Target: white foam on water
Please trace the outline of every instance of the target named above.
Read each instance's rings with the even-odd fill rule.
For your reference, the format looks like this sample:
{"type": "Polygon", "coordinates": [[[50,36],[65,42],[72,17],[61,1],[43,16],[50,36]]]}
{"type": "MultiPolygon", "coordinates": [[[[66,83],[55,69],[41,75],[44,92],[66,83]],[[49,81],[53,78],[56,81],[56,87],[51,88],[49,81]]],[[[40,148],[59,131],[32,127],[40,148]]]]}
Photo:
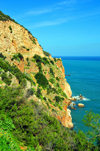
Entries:
{"type": "Polygon", "coordinates": [[[84,101],[90,101],[90,99],[84,97],[83,100],[84,101]]]}
{"type": "Polygon", "coordinates": [[[80,99],[80,96],[74,96],[71,98],[75,98],[76,100],[83,101],[89,101],[91,100],[83,96],[83,99],[80,99]]]}

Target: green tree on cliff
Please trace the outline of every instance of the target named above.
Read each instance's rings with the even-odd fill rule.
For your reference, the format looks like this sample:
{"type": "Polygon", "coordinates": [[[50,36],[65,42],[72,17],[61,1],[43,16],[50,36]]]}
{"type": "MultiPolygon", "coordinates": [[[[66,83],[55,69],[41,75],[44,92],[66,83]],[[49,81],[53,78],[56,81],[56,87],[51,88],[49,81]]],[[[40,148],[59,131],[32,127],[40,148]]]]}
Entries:
{"type": "Polygon", "coordinates": [[[85,116],[83,122],[84,120],[85,125],[89,127],[90,129],[87,134],[88,140],[92,142],[92,143],[96,143],[98,147],[99,151],[100,149],[100,114],[96,114],[92,112],[87,112],[87,114],[85,116]]]}

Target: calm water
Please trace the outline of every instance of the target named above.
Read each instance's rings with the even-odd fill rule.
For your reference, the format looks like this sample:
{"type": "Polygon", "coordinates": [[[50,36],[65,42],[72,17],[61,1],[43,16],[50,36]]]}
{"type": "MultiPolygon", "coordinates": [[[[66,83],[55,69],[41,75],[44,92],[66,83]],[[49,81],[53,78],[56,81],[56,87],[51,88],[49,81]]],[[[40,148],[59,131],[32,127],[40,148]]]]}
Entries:
{"type": "Polygon", "coordinates": [[[74,129],[76,130],[80,129],[86,131],[87,128],[84,125],[82,121],[83,118],[86,113],[84,112],[88,111],[92,111],[100,114],[100,58],[89,58],[82,57],[84,58],[75,57],[77,58],[69,57],[71,58],[63,57],[62,58],[63,64],[65,68],[65,73],[66,75],[70,74],[71,76],[66,77],[68,82],[71,86],[72,92],[73,92],[73,96],[76,96],[82,94],[85,98],[86,96],[87,100],[83,101],[80,102],[85,104],[85,108],[77,108],[76,110],[72,110],[72,117],[74,125],[74,129]]]}

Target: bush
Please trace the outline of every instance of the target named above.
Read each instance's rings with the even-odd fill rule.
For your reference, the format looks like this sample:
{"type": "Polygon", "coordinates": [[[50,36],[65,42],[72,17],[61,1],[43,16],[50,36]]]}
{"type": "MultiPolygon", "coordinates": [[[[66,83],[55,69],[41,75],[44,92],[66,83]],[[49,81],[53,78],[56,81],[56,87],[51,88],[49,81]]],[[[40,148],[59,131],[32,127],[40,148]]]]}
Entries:
{"type": "Polygon", "coordinates": [[[0,57],[4,59],[7,58],[1,53],[0,52],[0,57]]]}
{"type": "Polygon", "coordinates": [[[0,11],[0,20],[3,21],[11,20],[11,21],[15,22],[15,20],[11,19],[9,16],[4,14],[0,11]]]}
{"type": "Polygon", "coordinates": [[[78,135],[72,130],[70,130],[62,126],[58,120],[53,117],[49,115],[47,109],[37,103],[33,100],[32,104],[26,100],[24,102],[20,102],[20,96],[22,96],[22,95],[19,89],[16,89],[6,88],[4,89],[0,89],[0,110],[4,115],[0,117],[1,122],[0,122],[2,129],[11,131],[14,137],[15,136],[13,141],[12,137],[8,137],[7,140],[5,138],[1,137],[0,142],[0,149],[3,150],[3,149],[7,150],[6,146],[7,147],[11,147],[9,151],[12,149],[12,151],[19,150],[17,151],[21,150],[15,146],[15,143],[19,142],[28,147],[29,148],[28,146],[32,146],[30,150],[45,150],[43,151],[49,150],[53,150],[58,151],[56,150],[67,151],[77,150],[82,151],[91,150],[95,150],[95,146],[87,141],[86,137],[81,134],[82,135],[78,135]],[[8,112],[9,116],[9,117],[6,118],[5,116],[8,112]],[[13,144],[12,145],[12,146],[9,145],[13,144]]]}
{"type": "Polygon", "coordinates": [[[35,90],[32,88],[31,88],[27,90],[26,98],[28,98],[34,94],[35,90]]]}
{"type": "Polygon", "coordinates": [[[12,66],[6,61],[1,58],[0,59],[0,66],[5,72],[9,71],[10,72],[14,75],[15,75],[15,76],[19,81],[20,84],[24,79],[26,79],[32,83],[33,85],[34,83],[34,81],[27,75],[26,75],[19,70],[16,66],[12,66]]]}
{"type": "Polygon", "coordinates": [[[54,65],[54,61],[50,60],[50,62],[53,66],[54,65]]]}
{"type": "Polygon", "coordinates": [[[11,83],[11,81],[10,76],[9,78],[5,72],[4,71],[1,75],[2,81],[3,81],[8,85],[12,84],[11,83]]]}
{"type": "Polygon", "coordinates": [[[64,100],[64,98],[59,96],[55,96],[55,99],[57,103],[62,102],[60,101],[64,100]]]}
{"type": "Polygon", "coordinates": [[[27,66],[30,66],[30,62],[28,57],[26,58],[27,62],[27,66]]]}
{"type": "Polygon", "coordinates": [[[57,81],[61,81],[60,80],[57,76],[56,79],[57,81]]]}
{"type": "Polygon", "coordinates": [[[39,88],[37,88],[36,96],[41,99],[42,93],[41,94],[41,89],[39,88]]]}
{"type": "Polygon", "coordinates": [[[48,81],[45,76],[41,73],[40,72],[36,74],[35,77],[37,81],[37,83],[41,86],[42,86],[43,89],[47,88],[48,84],[49,85],[48,81]]]}
{"type": "Polygon", "coordinates": [[[52,77],[49,81],[53,84],[55,83],[55,79],[53,78],[52,77]]]}
{"type": "Polygon", "coordinates": [[[54,73],[52,68],[50,68],[50,73],[53,77],[54,75],[54,73]]]}
{"type": "Polygon", "coordinates": [[[43,57],[42,59],[42,63],[45,64],[43,65],[50,64],[47,58],[45,57],[43,57]]]}
{"type": "Polygon", "coordinates": [[[54,93],[54,94],[58,92],[57,91],[54,87],[53,89],[50,85],[48,85],[47,90],[47,94],[54,93]]]}
{"type": "Polygon", "coordinates": [[[41,63],[45,64],[43,65],[50,64],[47,58],[45,57],[42,58],[38,55],[34,55],[34,57],[32,58],[34,58],[36,62],[40,72],[42,72],[42,67],[41,63]]]}
{"type": "Polygon", "coordinates": [[[36,54],[33,58],[35,59],[40,72],[42,72],[42,67],[41,62],[42,64],[41,57],[37,55],[36,54]]]}
{"type": "Polygon", "coordinates": [[[13,27],[9,26],[9,29],[12,34],[12,28],[13,27]]]}
{"type": "Polygon", "coordinates": [[[51,54],[45,51],[43,51],[44,55],[48,56],[49,58],[50,55],[51,54]]]}
{"type": "Polygon", "coordinates": [[[14,54],[11,60],[14,61],[12,60],[16,60],[20,62],[20,60],[24,59],[23,58],[23,55],[19,53],[18,54],[14,54]]]}

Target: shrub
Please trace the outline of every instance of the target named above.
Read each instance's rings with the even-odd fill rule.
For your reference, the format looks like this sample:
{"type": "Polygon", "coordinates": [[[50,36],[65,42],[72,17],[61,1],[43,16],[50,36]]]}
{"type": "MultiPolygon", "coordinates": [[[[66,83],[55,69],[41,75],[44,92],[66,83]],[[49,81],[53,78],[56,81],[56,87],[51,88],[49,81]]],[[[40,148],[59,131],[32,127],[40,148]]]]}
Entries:
{"type": "Polygon", "coordinates": [[[18,54],[14,54],[11,60],[16,60],[20,62],[20,60],[24,59],[23,58],[23,55],[19,53],[18,54]]]}
{"type": "Polygon", "coordinates": [[[50,64],[47,58],[45,57],[43,57],[42,59],[42,63],[45,64],[43,65],[50,64]]]}
{"type": "Polygon", "coordinates": [[[64,100],[64,98],[59,96],[55,96],[55,99],[57,103],[62,102],[60,101],[64,100]]]}
{"type": "Polygon", "coordinates": [[[8,113],[11,120],[7,117],[8,118],[2,117],[0,120],[1,120],[0,124],[3,125],[2,130],[10,130],[15,138],[17,138],[13,140],[10,136],[7,141],[2,137],[0,140],[0,147],[5,147],[0,150],[7,149],[6,147],[10,145],[8,144],[12,144],[12,151],[13,150],[19,150],[16,145],[15,147],[14,145],[16,142],[20,142],[26,146],[31,146],[31,150],[53,150],[57,151],[61,150],[63,151],[82,150],[95,150],[95,146],[87,141],[86,137],[81,134],[82,135],[78,135],[72,130],[70,130],[62,126],[59,121],[55,118],[49,115],[47,109],[37,103],[33,100],[31,105],[30,102],[26,101],[19,103],[18,103],[20,100],[19,96],[22,96],[20,90],[18,89],[4,88],[6,89],[0,89],[0,111],[3,111],[4,116],[8,113]],[[7,119],[6,123],[5,119],[7,119]],[[6,143],[2,143],[4,142],[8,142],[6,143]]]}
{"type": "Polygon", "coordinates": [[[32,41],[34,45],[35,44],[36,46],[36,42],[34,37],[32,37],[32,41]]]}
{"type": "Polygon", "coordinates": [[[14,75],[15,75],[15,76],[19,81],[20,84],[24,79],[26,79],[32,83],[33,84],[35,84],[33,80],[27,75],[21,72],[16,66],[12,66],[6,61],[1,58],[0,59],[0,66],[5,72],[9,71],[10,72],[14,75]]]}
{"type": "Polygon", "coordinates": [[[57,91],[54,87],[53,89],[50,85],[48,85],[47,90],[47,94],[54,93],[54,94],[58,92],[57,91]]]}
{"type": "Polygon", "coordinates": [[[54,75],[54,73],[52,68],[50,68],[50,73],[53,77],[54,75]]]}
{"type": "Polygon", "coordinates": [[[39,98],[41,98],[42,95],[41,90],[40,88],[37,88],[36,96],[39,98]]]}
{"type": "Polygon", "coordinates": [[[26,58],[27,62],[27,66],[30,66],[30,62],[28,57],[26,58]]]}
{"type": "Polygon", "coordinates": [[[57,58],[54,58],[55,63],[57,60],[57,58]]]}
{"type": "Polygon", "coordinates": [[[40,72],[42,72],[42,67],[41,62],[42,64],[41,57],[39,55],[35,55],[33,58],[35,59],[40,72]]]}
{"type": "Polygon", "coordinates": [[[50,60],[50,62],[53,66],[54,65],[54,61],[50,60]]]}
{"type": "Polygon", "coordinates": [[[11,80],[4,71],[1,75],[2,80],[8,85],[12,84],[11,83],[11,80]]]}
{"type": "Polygon", "coordinates": [[[31,49],[24,47],[26,46],[22,46],[22,48],[26,49],[28,51],[31,49]]]}
{"type": "Polygon", "coordinates": [[[0,57],[4,59],[7,58],[1,53],[0,52],[0,57]]]}
{"type": "Polygon", "coordinates": [[[34,94],[35,90],[32,88],[31,88],[27,90],[26,98],[28,98],[34,94]]]}
{"type": "Polygon", "coordinates": [[[12,34],[12,28],[13,27],[9,26],[9,29],[12,34]]]}
{"type": "Polygon", "coordinates": [[[53,84],[55,83],[55,79],[53,78],[52,77],[49,81],[53,84]]]}
{"type": "Polygon", "coordinates": [[[39,72],[39,73],[36,74],[35,77],[37,81],[37,83],[41,86],[43,86],[41,87],[45,89],[48,85],[49,84],[47,79],[46,78],[43,74],[39,72]]]}
{"type": "Polygon", "coordinates": [[[61,81],[60,80],[57,76],[56,79],[57,81],[61,81]]]}
{"type": "Polygon", "coordinates": [[[49,58],[50,54],[48,52],[44,51],[43,50],[44,55],[48,56],[49,58]]]}
{"type": "Polygon", "coordinates": [[[0,11],[0,20],[3,21],[11,20],[11,21],[15,22],[15,20],[11,19],[9,16],[4,14],[0,11]]]}

